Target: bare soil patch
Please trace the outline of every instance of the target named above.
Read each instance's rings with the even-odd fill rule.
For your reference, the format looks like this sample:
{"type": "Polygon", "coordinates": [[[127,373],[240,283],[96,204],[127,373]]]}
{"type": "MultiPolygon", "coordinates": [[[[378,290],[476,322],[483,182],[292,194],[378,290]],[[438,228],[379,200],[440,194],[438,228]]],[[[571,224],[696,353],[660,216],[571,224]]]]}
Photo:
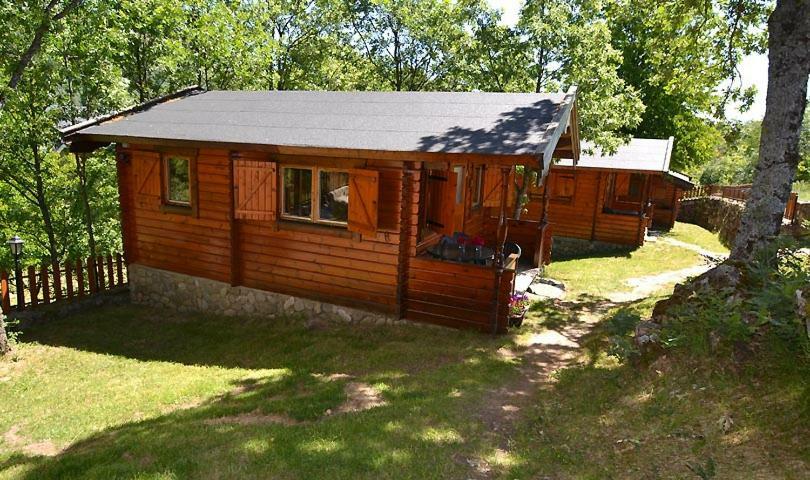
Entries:
{"type": "Polygon", "coordinates": [[[23,451],[26,454],[34,456],[54,456],[60,453],[62,449],[58,447],[55,443],[48,439],[38,442],[30,442],[30,440],[19,434],[20,426],[16,425],[10,428],[3,436],[3,440],[8,444],[23,451]]]}

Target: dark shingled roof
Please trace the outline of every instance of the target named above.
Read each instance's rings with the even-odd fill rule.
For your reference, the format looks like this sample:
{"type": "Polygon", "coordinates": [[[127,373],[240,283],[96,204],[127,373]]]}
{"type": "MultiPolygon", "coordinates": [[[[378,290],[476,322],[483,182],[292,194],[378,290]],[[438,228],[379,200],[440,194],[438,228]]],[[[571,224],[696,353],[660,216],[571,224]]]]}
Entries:
{"type": "MultiPolygon", "coordinates": [[[[654,139],[632,138],[628,144],[619,147],[613,155],[604,154],[596,147],[586,142],[582,143],[582,152],[576,168],[594,168],[616,170],[647,171],[662,172],[671,180],[684,188],[690,188],[694,186],[687,175],[669,169],[674,139],[670,137],[669,139],[654,139]],[[588,149],[593,153],[587,153],[588,149]]],[[[562,166],[573,166],[572,160],[563,159],[558,164],[562,166]]]]}
{"type": "Polygon", "coordinates": [[[140,111],[113,117],[63,130],[68,139],[84,136],[97,140],[125,142],[129,139],[177,140],[216,143],[419,152],[469,153],[505,155],[543,155],[552,143],[556,145],[560,131],[565,129],[576,92],[574,88],[567,94],[495,93],[473,92],[337,92],[315,91],[209,91],[167,100],[140,111]]]}

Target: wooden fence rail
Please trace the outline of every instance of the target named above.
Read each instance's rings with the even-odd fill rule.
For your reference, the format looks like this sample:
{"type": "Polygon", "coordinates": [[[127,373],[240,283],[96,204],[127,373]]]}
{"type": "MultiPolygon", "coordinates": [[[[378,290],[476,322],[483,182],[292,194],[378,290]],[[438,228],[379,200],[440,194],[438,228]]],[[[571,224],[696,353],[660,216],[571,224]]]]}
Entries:
{"type": "Polygon", "coordinates": [[[3,313],[7,314],[14,310],[22,310],[42,305],[70,301],[127,284],[127,274],[126,267],[122,254],[111,255],[92,257],[83,260],[69,261],[62,264],[44,265],[38,267],[30,266],[23,272],[14,273],[0,270],[0,305],[3,313]]]}
{"type": "MultiPolygon", "coordinates": [[[[704,185],[696,187],[693,189],[685,192],[682,197],[682,200],[709,197],[717,197],[744,202],[747,201],[751,188],[750,184],[742,185],[704,185]]],[[[798,200],[798,193],[792,192],[789,197],[783,217],[786,220],[793,222],[795,218],[798,200]]]]}

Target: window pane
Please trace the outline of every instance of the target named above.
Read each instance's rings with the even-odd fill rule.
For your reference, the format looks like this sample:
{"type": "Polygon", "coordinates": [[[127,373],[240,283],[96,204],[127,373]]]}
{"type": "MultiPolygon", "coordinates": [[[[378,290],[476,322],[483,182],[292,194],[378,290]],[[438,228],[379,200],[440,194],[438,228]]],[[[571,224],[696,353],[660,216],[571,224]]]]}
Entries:
{"type": "Polygon", "coordinates": [[[461,204],[464,198],[464,187],[465,189],[464,180],[464,167],[458,166],[453,169],[456,175],[456,191],[455,204],[461,204]]]}
{"type": "Polygon", "coordinates": [[[190,202],[189,160],[181,157],[169,157],[167,162],[168,172],[168,200],[171,202],[189,204],[190,202]]]}
{"type": "Polygon", "coordinates": [[[341,222],[347,222],[348,218],[349,186],[349,175],[345,172],[321,171],[319,176],[320,180],[319,187],[319,215],[321,220],[341,222]]]}
{"type": "Polygon", "coordinates": [[[474,168],[473,190],[474,188],[473,199],[473,206],[479,206],[481,202],[482,191],[483,177],[483,167],[478,167],[474,168]]]}
{"type": "Polygon", "coordinates": [[[283,177],[284,187],[284,209],[283,213],[287,215],[301,217],[311,217],[312,207],[311,197],[312,187],[312,171],[307,169],[285,168],[283,177]]]}

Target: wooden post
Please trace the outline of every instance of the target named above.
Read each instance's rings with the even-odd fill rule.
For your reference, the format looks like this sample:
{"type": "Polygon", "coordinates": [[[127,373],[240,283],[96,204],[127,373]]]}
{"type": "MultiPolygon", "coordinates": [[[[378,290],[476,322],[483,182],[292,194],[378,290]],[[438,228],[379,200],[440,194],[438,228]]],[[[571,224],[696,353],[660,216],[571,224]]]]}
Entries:
{"type": "Polygon", "coordinates": [[[74,297],[74,292],[72,272],[73,268],[71,262],[66,262],[65,265],[66,294],[68,301],[74,297]]]}
{"type": "Polygon", "coordinates": [[[111,289],[115,286],[115,274],[113,266],[113,260],[111,255],[107,255],[106,262],[107,271],[108,279],[108,288],[111,289]]]}
{"type": "Polygon", "coordinates": [[[84,286],[84,266],[82,260],[78,259],[76,262],[77,289],[78,297],[83,297],[85,293],[84,286]]]}
{"type": "Polygon", "coordinates": [[[97,278],[98,291],[102,291],[105,290],[105,283],[104,264],[104,260],[103,256],[99,256],[96,258],[97,278]]]}
{"type": "Polygon", "coordinates": [[[39,294],[37,281],[36,276],[36,270],[34,266],[29,266],[28,270],[29,290],[31,298],[31,306],[35,306],[38,302],[38,294],[39,294]]]}
{"type": "Polygon", "coordinates": [[[88,256],[86,265],[88,284],[88,293],[92,294],[98,292],[98,285],[96,279],[96,269],[95,260],[92,256],[88,256]]]}
{"type": "Polygon", "coordinates": [[[504,268],[504,264],[503,251],[505,242],[508,235],[508,220],[506,216],[506,211],[508,198],[509,178],[512,168],[511,166],[508,167],[501,167],[501,173],[502,177],[501,186],[502,190],[501,192],[498,223],[498,229],[496,235],[496,242],[494,286],[493,293],[494,295],[492,309],[492,335],[497,334],[498,330],[499,320],[501,280],[503,276],[504,268]]]}
{"type": "Polygon", "coordinates": [[[24,280],[21,268],[15,271],[15,282],[16,306],[18,310],[24,309],[26,301],[25,296],[25,289],[24,280]]]}
{"type": "Polygon", "coordinates": [[[123,285],[124,282],[123,277],[123,261],[121,253],[116,253],[116,263],[117,285],[123,285]]]}
{"type": "Polygon", "coordinates": [[[62,287],[61,270],[59,263],[55,262],[52,266],[53,274],[54,298],[56,302],[61,301],[63,297],[62,287]]]}
{"type": "Polygon", "coordinates": [[[234,163],[238,159],[239,153],[231,151],[229,155],[228,177],[230,192],[230,197],[228,217],[229,225],[229,241],[230,269],[229,276],[231,286],[237,286],[241,284],[240,253],[239,223],[235,215],[237,197],[235,181],[234,163]]]}
{"type": "Polygon", "coordinates": [[[43,304],[47,305],[47,304],[51,303],[50,300],[51,299],[50,290],[49,273],[47,267],[43,264],[40,269],[40,279],[42,287],[43,297],[43,304]]]}
{"type": "Polygon", "coordinates": [[[9,314],[11,307],[10,303],[9,282],[9,278],[8,273],[3,269],[0,273],[0,305],[3,314],[9,314]]]}
{"type": "Polygon", "coordinates": [[[400,213],[400,237],[397,268],[397,317],[401,319],[406,317],[407,309],[407,288],[409,261],[411,253],[411,242],[413,213],[413,194],[419,192],[414,192],[412,188],[414,173],[410,164],[406,163],[403,167],[402,177],[400,213]]]}

